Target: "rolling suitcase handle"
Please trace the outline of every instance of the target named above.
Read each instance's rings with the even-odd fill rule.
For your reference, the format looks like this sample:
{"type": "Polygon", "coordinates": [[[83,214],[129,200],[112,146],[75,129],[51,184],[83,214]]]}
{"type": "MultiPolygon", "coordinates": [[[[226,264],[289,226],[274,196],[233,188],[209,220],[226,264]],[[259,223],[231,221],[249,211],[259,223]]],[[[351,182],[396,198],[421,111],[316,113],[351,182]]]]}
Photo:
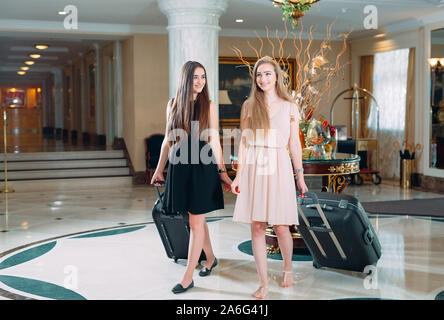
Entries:
{"type": "MultiPolygon", "coordinates": [[[[302,203],[302,199],[298,199],[298,203],[299,205],[297,207],[299,212],[305,223],[307,227],[309,232],[317,246],[323,256],[326,258],[327,256],[315,233],[312,231],[314,231],[309,222],[305,216],[302,209],[301,208],[302,203]]],[[[306,198],[306,196],[298,191],[298,197],[302,198],[306,198]]]]}
{"type": "MultiPolygon", "coordinates": [[[[332,240],[340,255],[343,260],[346,260],[347,258],[329,223],[319,203],[319,200],[316,194],[311,192],[306,192],[298,197],[311,198],[313,201],[313,203],[317,210],[326,228],[320,227],[311,227],[305,217],[304,215],[303,217],[311,233],[313,231],[324,232],[328,232],[332,240]]],[[[324,251],[320,245],[316,238],[314,238],[316,243],[324,256],[326,256],[324,251]]]]}
{"type": "Polygon", "coordinates": [[[154,182],[154,187],[155,189],[159,200],[161,200],[161,194],[158,188],[159,187],[155,185],[155,183],[158,183],[162,185],[165,185],[165,183],[166,182],[162,181],[155,180],[154,182]]]}

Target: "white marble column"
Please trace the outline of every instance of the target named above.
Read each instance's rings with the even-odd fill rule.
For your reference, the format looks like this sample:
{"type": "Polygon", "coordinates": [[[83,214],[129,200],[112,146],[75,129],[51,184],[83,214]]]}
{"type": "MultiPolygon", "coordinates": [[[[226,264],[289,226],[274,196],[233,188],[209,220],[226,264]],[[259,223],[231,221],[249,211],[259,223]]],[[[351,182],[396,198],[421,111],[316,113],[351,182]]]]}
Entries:
{"type": "Polygon", "coordinates": [[[102,86],[102,69],[101,52],[99,44],[95,42],[94,46],[95,50],[95,58],[96,56],[95,63],[95,109],[96,131],[97,135],[103,135],[103,119],[102,86]]]}
{"type": "Polygon", "coordinates": [[[115,128],[114,133],[115,131],[115,137],[119,138],[123,137],[123,128],[122,97],[122,53],[121,42],[117,39],[114,43],[114,104],[114,110],[115,128]]]}
{"type": "Polygon", "coordinates": [[[48,79],[45,79],[41,84],[41,95],[42,99],[41,103],[42,117],[42,127],[45,128],[47,127],[49,123],[48,118],[48,113],[50,106],[48,93],[50,92],[48,84],[48,79]]]}
{"type": "Polygon", "coordinates": [[[51,72],[52,72],[54,76],[55,102],[54,100],[55,106],[54,104],[55,120],[55,128],[58,129],[63,129],[63,87],[62,70],[59,68],[51,68],[51,72]]]}
{"type": "Polygon", "coordinates": [[[80,61],[80,114],[81,118],[80,119],[80,128],[79,137],[85,132],[87,131],[87,111],[86,90],[87,90],[86,86],[87,82],[85,66],[85,62],[84,55],[83,53],[79,53],[80,61]]]}
{"type": "Polygon", "coordinates": [[[218,101],[218,51],[219,19],[226,9],[228,0],[157,0],[160,10],[168,17],[169,49],[169,92],[170,98],[175,95],[181,68],[186,61],[191,60],[200,62],[205,68],[207,72],[207,80],[209,89],[210,97],[217,105],[218,101]]]}

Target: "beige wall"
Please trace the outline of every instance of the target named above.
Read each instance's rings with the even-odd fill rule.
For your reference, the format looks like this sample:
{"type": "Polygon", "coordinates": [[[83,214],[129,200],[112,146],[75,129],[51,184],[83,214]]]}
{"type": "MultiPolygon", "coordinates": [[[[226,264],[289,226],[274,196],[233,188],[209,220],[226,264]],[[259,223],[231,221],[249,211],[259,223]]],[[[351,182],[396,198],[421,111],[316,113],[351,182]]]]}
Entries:
{"type": "Polygon", "coordinates": [[[431,46],[431,58],[444,58],[444,45],[439,45],[435,44],[431,46]]]}
{"type": "Polygon", "coordinates": [[[154,133],[163,133],[165,130],[165,112],[168,99],[168,37],[165,35],[136,35],[122,43],[122,60],[123,70],[122,74],[123,92],[123,134],[128,151],[135,171],[145,171],[144,138],[154,133]]]}
{"type": "MultiPolygon", "coordinates": [[[[122,42],[122,57],[123,73],[122,77],[123,89],[123,134],[135,172],[145,171],[144,138],[154,133],[165,133],[165,109],[169,98],[168,39],[168,35],[136,35],[122,42]]],[[[253,44],[259,40],[253,38],[219,37],[219,56],[235,56],[235,53],[229,48],[234,45],[242,50],[245,56],[255,56],[254,51],[250,49],[247,43],[248,39],[253,44]]],[[[350,77],[351,72],[349,65],[345,70],[344,75],[338,78],[338,86],[332,91],[330,101],[326,102],[327,94],[321,104],[321,115],[329,120],[330,104],[337,93],[351,86],[350,77]]],[[[349,118],[341,116],[349,110],[349,102],[341,102],[335,108],[335,124],[348,124],[349,118]]],[[[284,46],[287,53],[294,55],[292,41],[286,41],[284,46]]],[[[342,42],[336,42],[332,43],[333,53],[338,53],[342,46],[342,42]]],[[[271,46],[264,45],[264,54],[272,54],[271,46]]],[[[350,60],[350,49],[344,55],[343,62],[350,60]]],[[[320,41],[314,41],[313,48],[319,48],[320,41]]],[[[333,54],[327,58],[333,62],[337,55],[333,54]]]]}
{"type": "Polygon", "coordinates": [[[122,99],[123,111],[122,115],[123,129],[123,137],[130,156],[133,162],[135,157],[133,151],[135,146],[134,141],[134,133],[133,126],[135,117],[134,116],[135,107],[134,106],[134,38],[132,37],[122,42],[122,99]]]}

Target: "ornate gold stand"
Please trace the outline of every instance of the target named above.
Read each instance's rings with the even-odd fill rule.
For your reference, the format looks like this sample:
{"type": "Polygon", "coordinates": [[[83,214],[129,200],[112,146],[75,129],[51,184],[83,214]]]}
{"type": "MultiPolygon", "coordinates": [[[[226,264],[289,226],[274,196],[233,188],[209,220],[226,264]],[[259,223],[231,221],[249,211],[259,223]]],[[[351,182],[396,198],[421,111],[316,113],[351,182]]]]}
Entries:
{"type": "MultiPolygon", "coordinates": [[[[278,243],[277,235],[274,232],[273,225],[268,225],[266,229],[265,235],[267,248],[267,254],[278,254],[280,253],[280,249],[278,243]]],[[[296,226],[290,226],[290,230],[293,240],[293,249],[304,248],[306,248],[305,244],[301,236],[298,232],[296,226]]]]}

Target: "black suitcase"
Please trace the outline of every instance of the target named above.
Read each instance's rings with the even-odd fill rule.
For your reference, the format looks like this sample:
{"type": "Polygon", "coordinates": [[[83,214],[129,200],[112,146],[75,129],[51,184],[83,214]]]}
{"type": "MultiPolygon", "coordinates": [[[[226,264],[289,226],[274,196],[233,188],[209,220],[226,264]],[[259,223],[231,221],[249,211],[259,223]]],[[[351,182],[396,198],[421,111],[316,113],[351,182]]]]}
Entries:
{"type": "MultiPolygon", "coordinates": [[[[166,212],[163,207],[161,200],[163,196],[160,192],[157,186],[154,186],[157,194],[157,199],[152,210],[153,219],[167,254],[168,258],[172,258],[176,262],[180,259],[188,259],[188,251],[190,234],[189,217],[187,212],[166,212]]],[[[203,250],[199,260],[199,262],[206,259],[206,257],[203,250]]]]}
{"type": "Polygon", "coordinates": [[[299,224],[298,229],[313,258],[313,267],[318,268],[324,267],[369,273],[371,264],[375,267],[381,255],[381,246],[377,236],[363,208],[358,199],[352,196],[325,192],[308,192],[298,198],[299,224]]]}

